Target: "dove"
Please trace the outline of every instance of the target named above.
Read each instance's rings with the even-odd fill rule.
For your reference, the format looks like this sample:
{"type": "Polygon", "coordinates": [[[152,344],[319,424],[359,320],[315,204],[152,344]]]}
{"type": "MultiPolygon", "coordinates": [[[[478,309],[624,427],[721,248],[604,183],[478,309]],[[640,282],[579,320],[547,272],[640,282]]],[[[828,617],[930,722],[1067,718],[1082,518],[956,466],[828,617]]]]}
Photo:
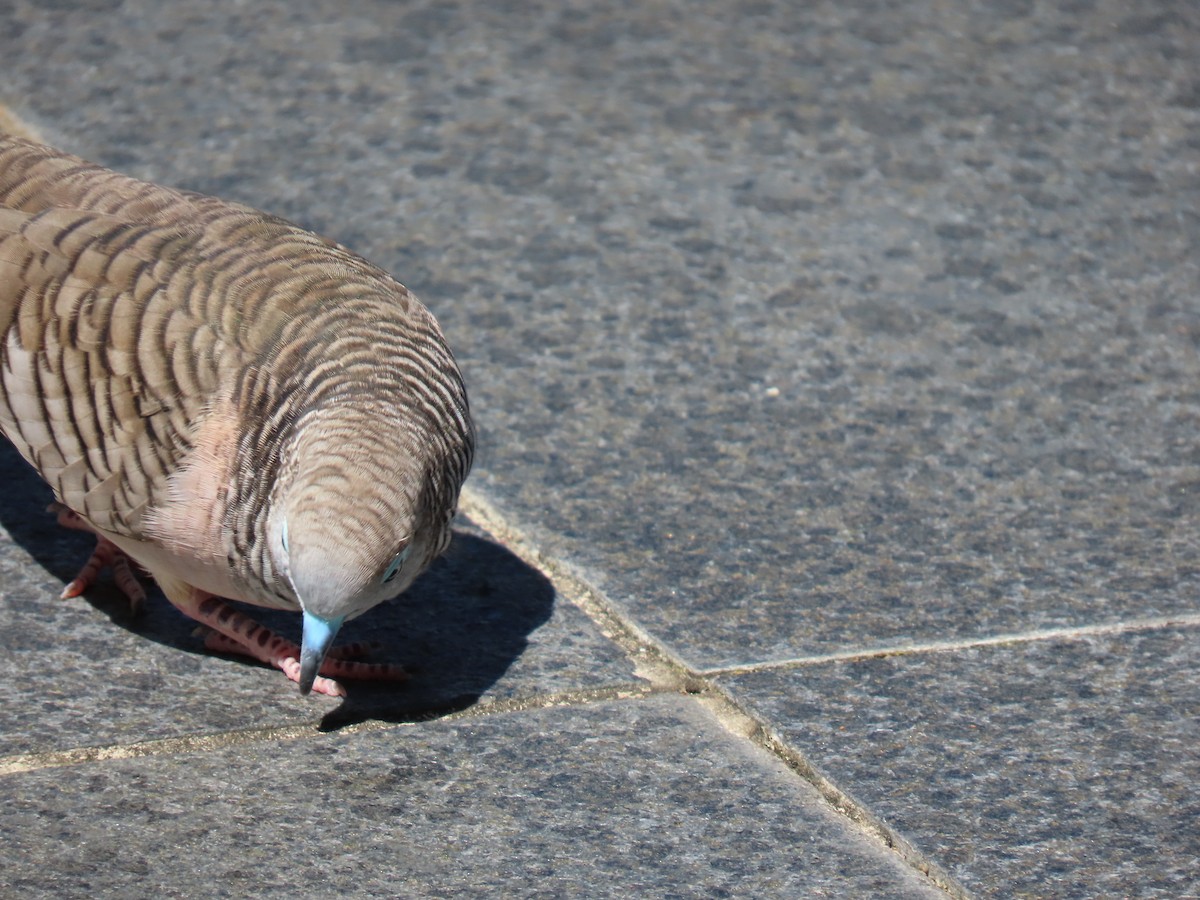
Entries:
{"type": "Polygon", "coordinates": [[[342,624],[402,592],[448,545],[460,489],[471,467],[475,436],[462,375],[432,313],[389,274],[337,243],[250,207],[136,180],[32,140],[0,134],[0,429],[53,491],[60,523],[94,533],[97,552],[63,594],[79,594],[103,565],[113,565],[121,587],[136,604],[141,590],[126,563],[131,559],[156,581],[171,604],[211,630],[207,647],[244,654],[280,669],[306,693],[345,694],[338,678],[403,679],[401,666],[366,662],[329,650],[342,624]],[[301,646],[267,630],[228,600],[303,613],[301,646]]]}

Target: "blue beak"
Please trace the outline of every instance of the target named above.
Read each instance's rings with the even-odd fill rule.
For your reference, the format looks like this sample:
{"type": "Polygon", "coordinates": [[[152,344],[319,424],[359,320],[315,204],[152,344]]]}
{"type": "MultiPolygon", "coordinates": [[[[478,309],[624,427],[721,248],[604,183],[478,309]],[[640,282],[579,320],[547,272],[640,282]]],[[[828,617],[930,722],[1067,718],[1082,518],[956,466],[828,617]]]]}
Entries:
{"type": "Polygon", "coordinates": [[[306,611],[303,614],[303,630],[300,679],[299,683],[301,695],[306,695],[310,693],[315,679],[328,650],[344,621],[344,617],[325,620],[306,611]]]}

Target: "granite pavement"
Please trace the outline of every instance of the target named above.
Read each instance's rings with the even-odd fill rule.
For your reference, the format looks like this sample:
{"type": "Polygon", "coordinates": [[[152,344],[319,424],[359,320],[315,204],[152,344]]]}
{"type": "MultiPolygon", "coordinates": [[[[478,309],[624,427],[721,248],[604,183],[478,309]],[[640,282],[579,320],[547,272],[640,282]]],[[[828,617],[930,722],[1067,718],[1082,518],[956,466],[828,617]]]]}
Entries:
{"type": "Polygon", "coordinates": [[[137,896],[1200,897],[1200,67],[1200,6],[1181,0],[965,0],[531,2],[0,0],[0,100],[54,144],[136,176],[249,203],[334,237],[390,270],[436,312],[463,367],[482,443],[453,549],[401,599],[351,624],[415,671],[404,687],[354,687],[346,700],[301,696],[276,672],[211,653],[157,593],[136,620],[107,581],[76,602],[56,599],[89,547],[42,512],[50,496],[9,447],[0,450],[0,679],[0,894],[27,897],[137,896]]]}

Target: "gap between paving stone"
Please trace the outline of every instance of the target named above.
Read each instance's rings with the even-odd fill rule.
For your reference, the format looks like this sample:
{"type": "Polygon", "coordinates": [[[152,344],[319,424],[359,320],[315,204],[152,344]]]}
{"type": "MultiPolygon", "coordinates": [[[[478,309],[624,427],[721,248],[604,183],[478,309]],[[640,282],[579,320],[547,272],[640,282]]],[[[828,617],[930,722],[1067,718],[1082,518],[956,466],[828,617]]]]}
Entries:
{"type": "Polygon", "coordinates": [[[684,692],[706,707],[728,731],[747,740],[776,757],[800,777],[811,784],[832,808],[856,825],[862,831],[882,843],[951,897],[966,900],[971,896],[964,887],[859,802],[825,776],[764,719],[740,704],[707,674],[689,668],[679,657],[607,600],[603,594],[561,560],[547,557],[525,536],[525,531],[504,518],[491,503],[473,490],[464,490],[459,507],[469,518],[525,562],[544,573],[551,580],[557,595],[570,601],[591,618],[605,636],[619,645],[634,660],[636,673],[649,681],[654,692],[684,692]]]}
{"type": "MultiPolygon", "coordinates": [[[[205,734],[187,735],[110,745],[18,754],[0,758],[0,777],[44,769],[76,765],[98,761],[119,760],[193,752],[206,752],[258,742],[280,742],[314,737],[331,732],[312,722],[298,725],[278,726],[205,734]]],[[[357,723],[333,729],[339,734],[356,734],[415,727],[423,721],[479,718],[496,714],[645,697],[658,692],[646,685],[628,683],[599,688],[497,700],[447,714],[431,714],[428,718],[399,723],[376,720],[357,723]]]]}
{"type": "Polygon", "coordinates": [[[946,641],[937,641],[871,648],[860,650],[798,657],[699,670],[697,674],[706,679],[859,660],[906,656],[1056,640],[1075,640],[1090,637],[1110,636],[1168,629],[1200,627],[1200,614],[1185,614],[1091,625],[1057,628],[946,641]]]}

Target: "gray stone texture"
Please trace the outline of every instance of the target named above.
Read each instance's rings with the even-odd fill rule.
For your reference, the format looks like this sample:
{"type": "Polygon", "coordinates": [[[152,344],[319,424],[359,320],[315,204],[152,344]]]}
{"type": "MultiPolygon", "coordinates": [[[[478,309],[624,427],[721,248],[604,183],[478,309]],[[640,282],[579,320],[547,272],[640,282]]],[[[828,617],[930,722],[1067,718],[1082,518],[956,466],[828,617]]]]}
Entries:
{"type": "Polygon", "coordinates": [[[856,832],[781,765],[729,735],[690,700],[659,696],[638,702],[521,713],[295,743],[247,745],[215,752],[47,771],[21,779],[22,795],[0,809],[7,883],[18,895],[119,896],[135,885],[142,896],[195,896],[199,884],[207,897],[367,896],[678,897],[805,896],[934,898],[939,895],[883,848],[856,832]],[[48,852],[57,860],[50,869],[41,861],[48,852]]]}
{"type": "Polygon", "coordinates": [[[1200,780],[1200,637],[1195,627],[897,657],[872,658],[750,674],[730,679],[730,686],[749,697],[820,770],[926,850],[978,896],[1071,897],[1195,896],[1200,802],[1194,787],[1200,780]]]}
{"type": "Polygon", "coordinates": [[[0,774],[6,800],[0,886],[119,896],[163,870],[162,890],[187,889],[179,847],[210,841],[228,868],[195,856],[194,872],[250,896],[252,870],[266,896],[317,870],[367,896],[390,880],[431,897],[466,889],[472,871],[491,895],[570,895],[579,884],[661,896],[906,896],[925,860],[982,896],[1190,896],[1200,892],[1195,810],[1200,487],[1200,6],[1181,0],[907,2],[384,2],[380,0],[218,0],[205,4],[0,0],[0,98],[63,147],[138,176],[251,203],[333,236],[393,271],[437,313],[464,367],[483,441],[472,487],[553,564],[537,572],[500,536],[466,526],[452,553],[404,598],[359,624],[415,672],[408,687],[354,691],[348,702],[300,699],[276,672],[203,653],[189,626],[157,597],[143,620],[127,620],[111,588],[67,604],[54,597],[89,548],[41,513],[47,499],[7,449],[0,457],[0,672],[10,695],[0,716],[0,770],[12,755],[230,734],[237,747],[0,774]],[[787,772],[678,697],[639,677],[655,642],[689,668],[693,688],[711,678],[796,753],[787,772]],[[544,747],[553,733],[659,757],[672,785],[638,793],[617,753],[591,748],[576,792],[572,754],[544,747]],[[806,788],[799,757],[912,846],[906,862],[806,788]],[[548,578],[563,565],[584,576],[629,627],[619,646],[548,578]],[[251,742],[247,730],[322,723],[325,728],[414,721],[402,730],[251,742]],[[381,782],[372,753],[423,761],[381,782]],[[129,826],[120,786],[150,811],[129,826]],[[408,810],[402,835],[381,826],[394,807],[408,810]],[[190,827],[198,797],[222,810],[190,827]],[[518,814],[485,798],[527,796],[518,814]],[[593,692],[629,692],[628,698],[589,706],[593,692]],[[34,872],[21,853],[60,859],[34,872]],[[464,850],[438,856],[443,830],[464,850]],[[59,852],[70,833],[97,841],[59,852]]]}

